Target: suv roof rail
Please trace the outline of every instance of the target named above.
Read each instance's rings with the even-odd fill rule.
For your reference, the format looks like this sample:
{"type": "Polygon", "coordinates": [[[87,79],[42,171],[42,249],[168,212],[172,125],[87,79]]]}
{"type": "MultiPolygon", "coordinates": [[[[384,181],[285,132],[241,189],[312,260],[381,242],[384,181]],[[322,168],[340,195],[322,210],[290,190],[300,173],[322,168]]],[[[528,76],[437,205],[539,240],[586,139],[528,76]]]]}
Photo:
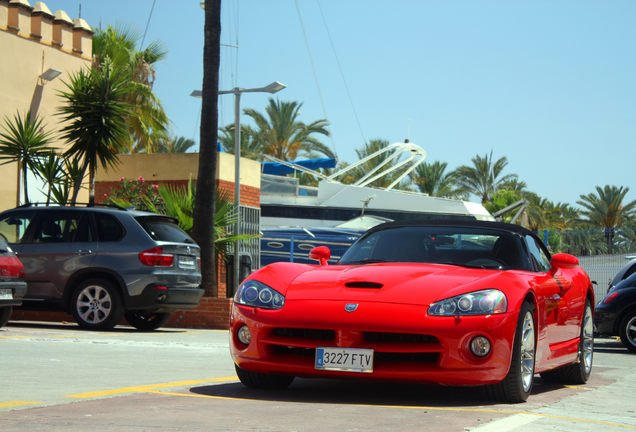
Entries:
{"type": "Polygon", "coordinates": [[[109,203],[76,203],[73,205],[61,204],[55,203],[49,204],[37,202],[35,203],[29,203],[18,206],[17,208],[42,207],[78,207],[82,206],[89,207],[105,207],[112,208],[120,210],[134,210],[134,207],[125,208],[115,204],[109,203]]]}

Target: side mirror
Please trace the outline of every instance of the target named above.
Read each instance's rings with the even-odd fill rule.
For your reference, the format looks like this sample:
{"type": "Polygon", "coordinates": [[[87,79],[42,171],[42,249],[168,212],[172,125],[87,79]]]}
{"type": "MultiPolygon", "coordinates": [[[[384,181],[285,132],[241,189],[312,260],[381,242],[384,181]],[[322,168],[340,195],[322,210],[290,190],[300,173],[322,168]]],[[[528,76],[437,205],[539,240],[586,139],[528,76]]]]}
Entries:
{"type": "Polygon", "coordinates": [[[557,269],[571,269],[579,266],[579,262],[577,258],[570,254],[562,253],[558,253],[553,255],[551,261],[552,273],[556,272],[557,269]]]}
{"type": "Polygon", "coordinates": [[[331,256],[329,248],[325,246],[319,246],[312,249],[309,254],[310,259],[318,260],[320,263],[320,265],[329,265],[327,263],[331,256]]]}

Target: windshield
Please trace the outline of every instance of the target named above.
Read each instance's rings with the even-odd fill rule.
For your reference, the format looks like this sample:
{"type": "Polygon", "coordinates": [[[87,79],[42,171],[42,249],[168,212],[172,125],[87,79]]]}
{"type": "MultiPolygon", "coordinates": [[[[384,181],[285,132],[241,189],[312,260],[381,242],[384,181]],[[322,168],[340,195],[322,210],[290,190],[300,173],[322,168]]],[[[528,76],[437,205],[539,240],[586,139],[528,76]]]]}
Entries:
{"type": "Polygon", "coordinates": [[[529,263],[520,237],[509,232],[479,228],[456,226],[443,227],[435,226],[407,226],[379,230],[365,234],[343,255],[339,263],[343,265],[385,262],[434,263],[480,268],[501,269],[529,269],[529,263]]]}

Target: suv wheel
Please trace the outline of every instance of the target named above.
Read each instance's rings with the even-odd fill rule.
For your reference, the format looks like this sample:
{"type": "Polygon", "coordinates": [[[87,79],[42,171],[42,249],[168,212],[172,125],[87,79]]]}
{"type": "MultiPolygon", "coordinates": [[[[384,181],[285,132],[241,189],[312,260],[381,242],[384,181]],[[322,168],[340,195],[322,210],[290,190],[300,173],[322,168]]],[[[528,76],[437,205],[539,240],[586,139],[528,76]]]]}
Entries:
{"type": "Polygon", "coordinates": [[[118,290],[108,281],[101,279],[90,279],[80,284],[76,289],[72,297],[71,303],[72,313],[79,326],[88,330],[110,330],[121,321],[124,311],[122,297],[118,290]]]}
{"type": "Polygon", "coordinates": [[[130,325],[139,330],[147,331],[155,330],[165,325],[169,320],[171,316],[171,313],[153,313],[135,312],[129,311],[124,314],[124,316],[130,325]]]}

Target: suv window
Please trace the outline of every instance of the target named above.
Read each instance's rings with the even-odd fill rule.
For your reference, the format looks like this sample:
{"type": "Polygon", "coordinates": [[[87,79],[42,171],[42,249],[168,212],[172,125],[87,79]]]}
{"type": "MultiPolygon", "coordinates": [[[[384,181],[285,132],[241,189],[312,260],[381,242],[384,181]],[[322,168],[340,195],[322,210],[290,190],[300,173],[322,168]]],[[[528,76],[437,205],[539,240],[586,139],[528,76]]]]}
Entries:
{"type": "Polygon", "coordinates": [[[546,272],[550,270],[551,266],[549,257],[540,245],[538,244],[536,239],[530,236],[526,236],[526,241],[530,255],[536,269],[540,271],[546,272]]]}
{"type": "Polygon", "coordinates": [[[33,236],[32,243],[68,243],[82,241],[92,241],[93,239],[88,224],[88,219],[85,213],[76,211],[51,211],[45,213],[38,223],[33,236]]]}
{"type": "Polygon", "coordinates": [[[195,243],[185,231],[184,231],[171,219],[159,217],[140,217],[136,219],[153,240],[186,243],[195,243]]]}
{"type": "Polygon", "coordinates": [[[0,235],[10,244],[14,244],[21,243],[26,232],[36,212],[33,210],[28,210],[26,211],[18,211],[7,214],[0,220],[0,235]]]}
{"type": "Polygon", "coordinates": [[[125,232],[123,228],[116,218],[110,215],[103,213],[94,213],[97,230],[97,233],[99,241],[108,242],[115,242],[121,240],[125,232]]]}

